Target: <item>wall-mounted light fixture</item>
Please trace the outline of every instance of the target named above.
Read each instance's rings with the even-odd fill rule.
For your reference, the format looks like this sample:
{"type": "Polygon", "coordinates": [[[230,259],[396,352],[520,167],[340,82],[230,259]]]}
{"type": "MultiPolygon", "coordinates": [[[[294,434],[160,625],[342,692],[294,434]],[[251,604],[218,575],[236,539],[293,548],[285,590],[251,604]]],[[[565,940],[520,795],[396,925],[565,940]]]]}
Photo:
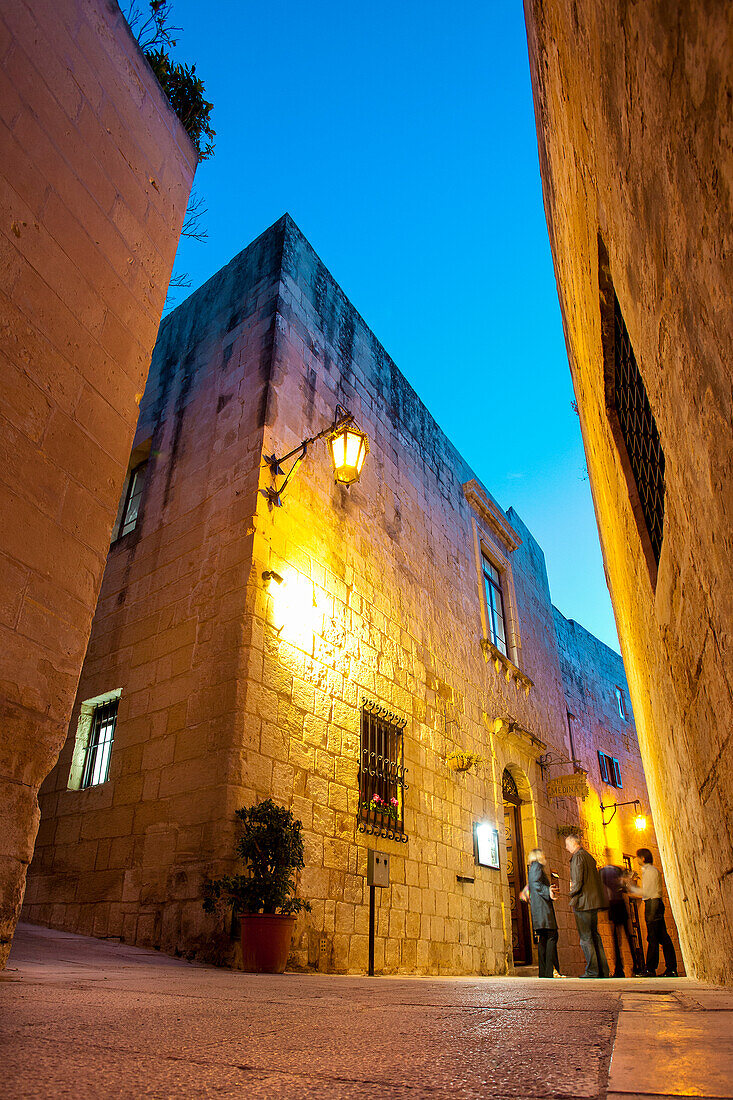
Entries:
{"type": "Polygon", "coordinates": [[[638,798],[630,801],[619,803],[614,803],[605,805],[601,802],[600,807],[602,818],[602,823],[604,827],[608,826],[613,819],[619,807],[631,805],[635,807],[636,813],[634,824],[637,831],[642,831],[646,830],[647,820],[645,816],[642,812],[641,804],[638,798]],[[605,812],[611,810],[610,815],[606,821],[605,812]]]}
{"type": "Polygon", "coordinates": [[[341,406],[337,404],[334,421],[319,433],[303,441],[295,448],[283,456],[265,455],[262,462],[269,467],[274,483],[278,477],[284,476],[284,481],[278,489],[275,485],[259,490],[267,500],[270,508],[282,506],[282,496],[291,478],[306,456],[309,445],[326,436],[336,481],[348,487],[359,478],[369,448],[368,437],[356,424],[354,417],[341,406]],[[286,475],[282,465],[292,459],[292,464],[286,475]]]}

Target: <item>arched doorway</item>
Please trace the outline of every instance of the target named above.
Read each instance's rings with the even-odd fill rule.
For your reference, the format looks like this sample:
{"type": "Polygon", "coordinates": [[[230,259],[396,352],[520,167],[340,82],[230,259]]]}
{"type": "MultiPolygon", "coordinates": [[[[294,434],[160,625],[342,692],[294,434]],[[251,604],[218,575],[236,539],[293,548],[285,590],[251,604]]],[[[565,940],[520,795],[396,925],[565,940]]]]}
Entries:
{"type": "Polygon", "coordinates": [[[509,881],[513,960],[516,965],[529,965],[532,961],[532,942],[529,921],[528,906],[522,903],[519,896],[526,883],[526,865],[522,833],[521,812],[522,800],[515,780],[509,769],[504,769],[502,783],[507,861],[507,876],[509,881]]]}

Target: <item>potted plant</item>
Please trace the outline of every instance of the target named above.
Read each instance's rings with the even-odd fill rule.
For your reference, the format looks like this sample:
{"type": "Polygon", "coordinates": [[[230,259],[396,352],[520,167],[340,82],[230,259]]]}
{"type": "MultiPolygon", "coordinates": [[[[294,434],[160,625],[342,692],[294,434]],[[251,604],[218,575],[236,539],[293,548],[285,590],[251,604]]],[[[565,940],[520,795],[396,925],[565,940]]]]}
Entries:
{"type": "Polygon", "coordinates": [[[236,811],[240,832],[235,851],[244,865],[244,873],[227,876],[205,883],[203,907],[208,914],[229,908],[240,917],[243,969],[249,972],[283,973],[288,956],[297,912],[311,910],[310,904],[296,897],[294,880],[296,871],[304,866],[301,822],[293,818],[292,812],[277,805],[269,798],[259,803],[236,811]]]}

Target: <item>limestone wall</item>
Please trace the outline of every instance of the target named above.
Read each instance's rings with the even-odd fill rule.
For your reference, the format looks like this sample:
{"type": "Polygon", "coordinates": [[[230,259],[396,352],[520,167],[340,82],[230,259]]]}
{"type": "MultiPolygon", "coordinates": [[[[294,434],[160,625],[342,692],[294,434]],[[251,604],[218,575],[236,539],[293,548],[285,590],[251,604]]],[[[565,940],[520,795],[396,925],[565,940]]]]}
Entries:
{"type": "MultiPolygon", "coordinates": [[[[565,881],[567,861],[537,760],[545,750],[564,751],[566,703],[544,557],[518,515],[502,512],[451,445],[291,220],[286,216],[170,315],[161,327],[134,447],[150,452],[139,525],[112,545],[66,747],[42,792],[43,823],[29,880],[26,912],[30,920],[236,963],[236,927],[204,916],[200,905],[204,878],[232,868],[233,809],[270,796],[293,810],[304,826],[306,861],[299,888],[314,908],[299,918],[290,965],[362,973],[367,966],[368,892],[365,881],[368,848],[379,847],[392,854],[392,886],[379,892],[375,966],[386,973],[502,973],[513,968],[501,774],[508,768],[519,787],[525,853],[539,842],[565,881]],[[360,722],[365,697],[404,718],[406,843],[358,830],[360,722]],[[360,481],[348,490],[335,484],[324,441],[314,443],[283,496],[283,507],[270,509],[261,491],[272,484],[262,454],[284,454],[331,423],[338,403],[349,408],[369,436],[371,450],[360,481]],[[119,687],[121,694],[109,780],[88,790],[68,789],[84,702],[119,687]],[[503,567],[511,661],[488,650],[480,568],[481,546],[503,567]],[[488,821],[500,830],[500,870],[475,866],[472,831],[476,821],[488,821]],[[455,749],[478,753],[484,762],[462,775],[449,770],[446,757],[455,749]],[[284,600],[262,575],[274,569],[284,580],[284,600]]],[[[565,896],[558,906],[563,970],[578,973],[581,959],[565,896]]]]}
{"type": "Polygon", "coordinates": [[[196,154],[114,3],[79,0],[28,3],[18,0],[0,13],[0,154],[2,282],[0,289],[0,511],[3,517],[0,550],[0,966],[8,954],[38,824],[37,788],[55,761],[65,735],[97,597],[147,371],[196,163],[196,154]]]}
{"type": "MultiPolygon", "coordinates": [[[[655,865],[665,874],[665,868],[658,845],[623,663],[620,656],[573,620],[568,620],[555,608],[555,628],[568,710],[573,716],[570,720],[575,757],[588,774],[587,779],[590,795],[584,800],[558,800],[558,813],[567,824],[580,824],[586,846],[601,867],[605,861],[605,848],[611,848],[613,862],[622,866],[623,856],[631,857],[631,866],[636,873],[635,852],[644,846],[652,852],[655,865]],[[618,759],[622,786],[618,788],[603,781],[598,756],[599,751],[618,759]],[[634,824],[638,812],[633,805],[625,805],[614,811],[613,804],[630,802],[639,799],[641,813],[646,821],[645,829],[639,831],[634,824]],[[621,717],[615,692],[616,687],[622,689],[626,719],[621,717]],[[607,808],[602,814],[601,803],[607,808]]],[[[665,890],[666,924],[676,947],[679,974],[683,972],[681,951],[668,896],[665,890]]],[[[603,918],[600,923],[609,963],[613,969],[613,954],[609,923],[603,918]]],[[[646,932],[643,902],[637,902],[642,944],[646,951],[646,932]]],[[[626,974],[630,973],[628,951],[624,948],[626,974]]],[[[550,775],[561,774],[562,769],[551,769],[550,775]]],[[[570,750],[570,734],[566,743],[570,750]]]]}
{"type": "Polygon", "coordinates": [[[727,655],[733,623],[731,532],[731,390],[730,235],[732,206],[730,184],[731,6],[703,0],[688,5],[601,3],[597,0],[526,0],[525,6],[546,211],[569,354],[605,560],[668,885],[688,969],[701,978],[729,981],[733,978],[733,754],[730,663],[727,655]],[[606,411],[600,305],[600,282],[615,289],[657,426],[666,462],[664,535],[656,585],[647,565],[625,472],[606,411]]]}

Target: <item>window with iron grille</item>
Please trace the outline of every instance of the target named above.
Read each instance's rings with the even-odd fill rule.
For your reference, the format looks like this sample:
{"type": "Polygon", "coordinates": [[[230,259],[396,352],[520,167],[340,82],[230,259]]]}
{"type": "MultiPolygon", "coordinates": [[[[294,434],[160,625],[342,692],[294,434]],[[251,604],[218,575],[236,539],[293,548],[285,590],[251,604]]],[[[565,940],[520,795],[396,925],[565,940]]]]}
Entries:
{"type": "Polygon", "coordinates": [[[406,722],[371,700],[364,699],[361,711],[361,744],[359,774],[359,831],[391,839],[407,841],[404,829],[404,793],[407,787],[405,780],[403,732],[406,722]]]}
{"type": "Polygon", "coordinates": [[[504,607],[500,573],[488,558],[482,553],[482,568],[486,599],[489,639],[504,656],[508,656],[507,649],[504,607]]]}
{"type": "Polygon", "coordinates": [[[104,783],[108,776],[110,759],[115,730],[118,706],[118,698],[96,707],[93,714],[92,727],[87,748],[80,788],[85,788],[104,783]]]}
{"type": "Polygon", "coordinates": [[[147,461],[140,464],[131,471],[120,525],[119,538],[135,529],[137,523],[144,482],[144,477],[147,461]]]}
{"type": "Polygon", "coordinates": [[[603,782],[614,787],[621,788],[622,784],[620,773],[620,767],[618,759],[598,750],[599,765],[601,778],[603,782]]]}
{"type": "Polygon", "coordinates": [[[638,368],[618,300],[614,291],[614,361],[613,400],[638,495],[642,513],[655,563],[659,564],[663,535],[665,489],[665,460],[657,428],[642,378],[638,368]]]}

